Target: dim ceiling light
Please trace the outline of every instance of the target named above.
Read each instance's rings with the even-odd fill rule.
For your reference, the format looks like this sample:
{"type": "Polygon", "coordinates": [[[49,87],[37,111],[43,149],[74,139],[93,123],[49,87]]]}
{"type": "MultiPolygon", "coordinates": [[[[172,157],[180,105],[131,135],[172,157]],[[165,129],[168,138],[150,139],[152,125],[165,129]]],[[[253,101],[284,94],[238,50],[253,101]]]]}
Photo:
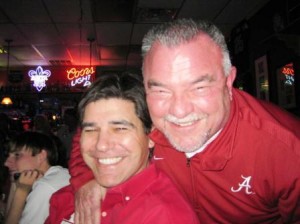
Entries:
{"type": "Polygon", "coordinates": [[[10,97],[4,97],[1,102],[2,105],[9,105],[13,104],[13,103],[10,97]]]}

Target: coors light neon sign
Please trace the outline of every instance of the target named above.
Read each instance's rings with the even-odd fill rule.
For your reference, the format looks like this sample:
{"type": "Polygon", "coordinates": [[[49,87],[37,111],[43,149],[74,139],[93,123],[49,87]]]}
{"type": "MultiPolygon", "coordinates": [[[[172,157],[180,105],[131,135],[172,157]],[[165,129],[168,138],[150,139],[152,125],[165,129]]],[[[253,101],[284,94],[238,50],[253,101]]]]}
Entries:
{"type": "Polygon", "coordinates": [[[77,70],[79,69],[73,68],[67,70],[67,79],[70,81],[70,85],[73,87],[79,85],[83,85],[83,87],[91,85],[92,78],[92,74],[96,73],[95,72],[93,67],[88,67],[77,70]]]}

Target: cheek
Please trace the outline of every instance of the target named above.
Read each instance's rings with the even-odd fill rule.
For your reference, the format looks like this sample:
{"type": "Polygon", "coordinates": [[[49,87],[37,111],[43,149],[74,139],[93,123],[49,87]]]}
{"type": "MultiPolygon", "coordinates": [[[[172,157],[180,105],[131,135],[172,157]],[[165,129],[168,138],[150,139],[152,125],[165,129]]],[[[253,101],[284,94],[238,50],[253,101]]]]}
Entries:
{"type": "Polygon", "coordinates": [[[82,137],[80,141],[80,149],[82,153],[87,153],[91,151],[96,147],[95,143],[95,139],[88,136],[84,136],[86,137],[82,137]]]}
{"type": "Polygon", "coordinates": [[[16,161],[15,166],[16,164],[16,169],[21,172],[22,171],[31,169],[35,169],[36,168],[35,165],[36,164],[35,160],[28,160],[24,159],[20,159],[16,161]]]}
{"type": "Polygon", "coordinates": [[[88,165],[87,166],[93,170],[93,160],[91,156],[87,153],[83,152],[85,153],[82,153],[83,158],[84,162],[88,165]]]}
{"type": "Polygon", "coordinates": [[[166,100],[164,100],[149,96],[148,98],[147,96],[147,102],[150,114],[153,120],[154,117],[155,118],[164,117],[168,112],[168,104],[166,100]]]}
{"type": "Polygon", "coordinates": [[[214,93],[204,97],[196,97],[191,101],[194,106],[195,110],[196,110],[199,112],[205,113],[208,114],[212,114],[217,113],[222,110],[223,107],[222,96],[219,94],[214,93]]]}
{"type": "Polygon", "coordinates": [[[194,107],[195,109],[196,107],[197,112],[202,113],[209,114],[214,113],[214,112],[218,107],[216,103],[213,99],[203,99],[199,100],[193,103],[194,107]]]}

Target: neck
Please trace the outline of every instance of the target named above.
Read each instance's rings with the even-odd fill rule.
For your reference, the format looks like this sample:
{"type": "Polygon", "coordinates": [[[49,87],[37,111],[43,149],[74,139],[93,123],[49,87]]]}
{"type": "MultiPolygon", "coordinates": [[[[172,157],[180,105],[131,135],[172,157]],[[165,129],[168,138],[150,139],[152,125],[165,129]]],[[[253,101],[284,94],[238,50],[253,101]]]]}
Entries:
{"type": "Polygon", "coordinates": [[[47,163],[43,163],[38,169],[43,175],[46,173],[51,166],[47,163]]]}

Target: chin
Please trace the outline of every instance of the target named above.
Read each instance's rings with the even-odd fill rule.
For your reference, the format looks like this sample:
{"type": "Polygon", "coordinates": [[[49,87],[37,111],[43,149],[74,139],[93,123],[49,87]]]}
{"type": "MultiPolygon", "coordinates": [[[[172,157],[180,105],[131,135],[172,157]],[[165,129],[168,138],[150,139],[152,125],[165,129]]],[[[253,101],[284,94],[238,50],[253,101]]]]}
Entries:
{"type": "Polygon", "coordinates": [[[112,180],[108,180],[98,179],[97,182],[100,186],[107,188],[110,188],[116,186],[120,184],[120,181],[112,180]]]}

